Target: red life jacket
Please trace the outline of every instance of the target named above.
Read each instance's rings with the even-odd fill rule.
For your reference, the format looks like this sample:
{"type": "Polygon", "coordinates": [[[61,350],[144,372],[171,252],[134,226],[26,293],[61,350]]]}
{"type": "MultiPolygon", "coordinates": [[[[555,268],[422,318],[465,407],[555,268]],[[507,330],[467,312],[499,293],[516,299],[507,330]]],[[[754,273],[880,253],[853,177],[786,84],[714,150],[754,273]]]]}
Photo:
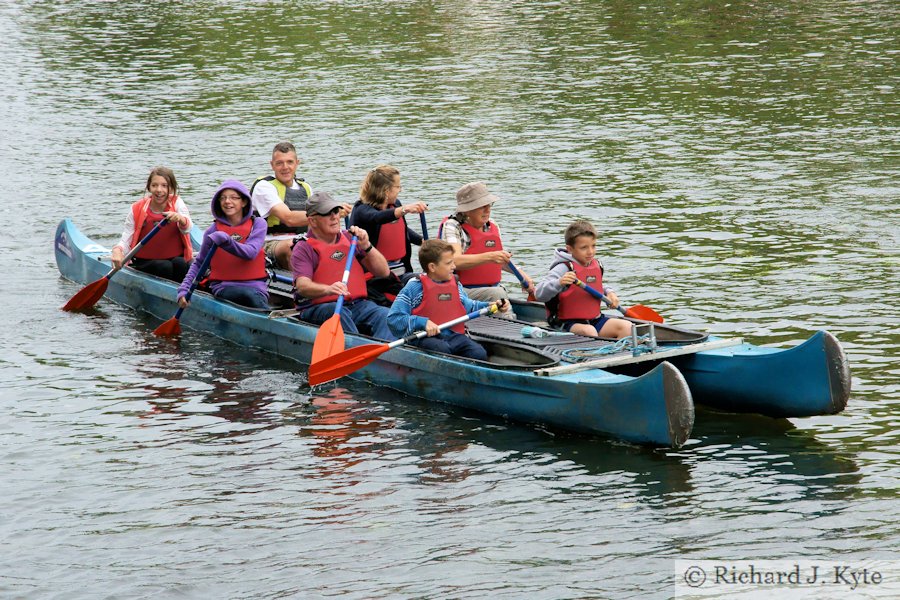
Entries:
{"type": "Polygon", "coordinates": [[[388,262],[396,262],[402,260],[406,255],[407,226],[404,218],[402,215],[400,218],[392,222],[381,225],[379,230],[377,248],[388,262]]]}
{"type": "MultiPolygon", "coordinates": [[[[186,261],[192,260],[193,252],[189,234],[181,233],[176,225],[170,224],[159,231],[135,256],[144,259],[169,259],[182,255],[186,261]]],[[[131,242],[131,248],[135,247],[146,235],[155,224],[163,219],[163,215],[154,213],[149,210],[151,198],[147,196],[136,202],[132,206],[132,214],[135,226],[134,233],[131,242]]],[[[176,195],[169,195],[165,211],[175,211],[176,195]]]]}
{"type": "MultiPolygon", "coordinates": [[[[222,250],[215,253],[211,261],[209,279],[213,281],[242,281],[262,279],[267,279],[264,248],[262,246],[257,255],[249,260],[240,258],[229,252],[222,250]]],[[[250,218],[236,226],[227,225],[219,221],[215,223],[217,231],[225,232],[239,243],[245,243],[251,233],[253,226],[254,218],[250,218]]]]}
{"type": "MultiPolygon", "coordinates": [[[[461,224],[462,229],[469,235],[471,242],[469,247],[464,254],[471,255],[495,251],[503,249],[498,227],[492,222],[488,222],[488,231],[477,229],[466,223],[461,224]]],[[[501,264],[490,262],[468,269],[457,271],[460,282],[465,286],[495,286],[501,281],[501,264]]]]}
{"type": "MultiPolygon", "coordinates": [[[[350,250],[351,242],[345,235],[340,234],[338,242],[330,244],[316,238],[308,237],[306,241],[318,255],[318,264],[313,274],[312,280],[317,283],[329,285],[342,280],[348,254],[350,250]]],[[[350,295],[345,301],[351,301],[367,297],[367,290],[364,269],[355,257],[351,262],[351,270],[348,283],[350,295]]],[[[310,300],[312,304],[318,304],[337,301],[338,295],[332,294],[310,300]]]]}
{"type": "MultiPolygon", "coordinates": [[[[421,304],[411,311],[413,315],[425,317],[436,323],[441,324],[467,314],[460,298],[457,279],[453,278],[446,282],[439,283],[434,281],[425,274],[421,274],[419,278],[423,288],[423,298],[421,304]]],[[[465,333],[465,323],[460,323],[450,328],[454,332],[465,333]]]]}
{"type": "MultiPolygon", "coordinates": [[[[601,314],[602,302],[579,286],[573,284],[558,295],[558,304],[556,315],[559,320],[578,320],[585,319],[589,320],[597,318],[601,314]]],[[[585,267],[576,261],[572,261],[568,263],[570,269],[574,271],[579,280],[583,281],[587,285],[603,294],[603,288],[602,279],[603,271],[597,260],[593,259],[590,265],[585,267]]]]}

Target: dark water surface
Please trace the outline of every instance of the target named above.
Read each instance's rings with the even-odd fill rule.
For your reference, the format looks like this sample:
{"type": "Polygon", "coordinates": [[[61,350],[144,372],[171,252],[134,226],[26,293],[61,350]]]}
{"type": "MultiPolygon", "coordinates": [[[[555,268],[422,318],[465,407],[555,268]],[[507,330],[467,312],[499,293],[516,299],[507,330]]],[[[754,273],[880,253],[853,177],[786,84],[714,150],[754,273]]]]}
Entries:
{"type": "Polygon", "coordinates": [[[3,348],[0,354],[0,596],[23,598],[227,597],[616,598],[671,597],[677,559],[891,559],[900,544],[900,417],[900,187],[898,183],[898,8],[896,2],[548,2],[94,2],[13,1],[0,6],[0,173],[0,247],[3,348]],[[646,303],[675,323],[772,345],[792,345],[823,328],[839,336],[852,364],[853,392],[844,414],[787,421],[699,411],[693,437],[681,451],[656,450],[544,432],[346,382],[311,394],[302,366],[188,331],[177,345],[153,337],[156,320],[104,301],[91,316],[57,310],[80,287],[58,278],[51,240],[58,220],[69,215],[88,234],[111,246],[152,165],[172,166],[197,223],[208,223],[208,200],[219,181],[233,175],[247,182],[266,172],[270,147],[284,137],[298,143],[307,180],[352,202],[366,169],[387,161],[401,168],[406,201],[428,200],[432,228],[452,207],[457,186],[481,178],[503,199],[494,210],[520,266],[538,277],[569,220],[583,216],[598,225],[608,277],[626,303],[646,303]]]}

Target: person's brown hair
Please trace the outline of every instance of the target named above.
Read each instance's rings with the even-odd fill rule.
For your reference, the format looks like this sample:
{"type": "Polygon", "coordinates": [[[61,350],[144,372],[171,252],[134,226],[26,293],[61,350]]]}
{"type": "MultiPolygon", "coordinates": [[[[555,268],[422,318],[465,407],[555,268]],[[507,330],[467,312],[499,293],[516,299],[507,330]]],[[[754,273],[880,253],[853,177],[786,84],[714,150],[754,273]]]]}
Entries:
{"type": "Polygon", "coordinates": [[[429,239],[422,242],[418,255],[420,264],[424,272],[428,273],[428,265],[438,263],[445,252],[449,252],[453,253],[453,246],[449,243],[440,239],[429,239]]]}
{"type": "Polygon", "coordinates": [[[567,246],[574,246],[577,238],[584,235],[588,235],[595,239],[597,238],[597,232],[591,223],[585,220],[578,220],[569,225],[565,231],[564,237],[567,246]]]}
{"type": "Polygon", "coordinates": [[[379,206],[384,202],[388,191],[393,187],[395,179],[401,174],[398,169],[390,165],[379,165],[368,172],[361,185],[360,192],[360,199],[366,204],[374,206],[379,206]]]}
{"type": "Polygon", "coordinates": [[[293,153],[297,158],[298,156],[295,146],[291,142],[287,141],[283,141],[278,143],[274,146],[272,154],[274,155],[276,152],[281,153],[293,153]]]}
{"type": "Polygon", "coordinates": [[[178,190],[174,172],[169,168],[161,166],[157,166],[150,171],[145,188],[147,192],[149,192],[151,183],[154,176],[161,176],[166,180],[169,188],[169,195],[172,196],[177,195],[178,190]]]}

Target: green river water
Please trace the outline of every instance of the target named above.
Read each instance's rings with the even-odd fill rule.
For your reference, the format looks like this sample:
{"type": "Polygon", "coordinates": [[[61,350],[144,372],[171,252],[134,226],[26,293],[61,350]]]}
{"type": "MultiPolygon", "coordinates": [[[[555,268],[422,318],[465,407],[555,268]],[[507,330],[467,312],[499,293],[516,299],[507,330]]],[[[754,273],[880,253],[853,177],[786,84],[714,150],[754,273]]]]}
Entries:
{"type": "MultiPolygon", "coordinates": [[[[898,3],[887,1],[512,1],[281,2],[263,1],[18,1],[0,5],[0,173],[0,294],[5,332],[0,359],[0,596],[14,598],[680,598],[681,561],[818,560],[823,565],[893,560],[900,542],[900,417],[900,185],[898,181],[898,3]],[[457,187],[481,179],[501,198],[493,210],[519,266],[539,278],[570,220],[587,217],[601,231],[598,252],[623,302],[649,304],[673,323],[766,345],[793,345],[824,328],[839,336],[850,361],[854,384],[847,410],[838,415],[786,420],[698,411],[694,434],[681,450],[641,448],[613,441],[559,435],[345,381],[312,393],[303,366],[186,330],[177,346],[151,335],[159,321],[106,301],[90,316],[58,311],[79,287],[60,278],[53,259],[52,234],[62,217],[111,246],[152,165],[172,166],[197,224],[207,225],[209,198],[221,179],[266,175],[271,146],[282,138],[295,141],[302,157],[300,176],[352,203],[367,169],[384,162],[400,168],[404,201],[428,201],[430,228],[452,210],[457,187]]],[[[771,597],[897,597],[900,567],[894,562],[885,586],[766,590],[771,597]]]]}

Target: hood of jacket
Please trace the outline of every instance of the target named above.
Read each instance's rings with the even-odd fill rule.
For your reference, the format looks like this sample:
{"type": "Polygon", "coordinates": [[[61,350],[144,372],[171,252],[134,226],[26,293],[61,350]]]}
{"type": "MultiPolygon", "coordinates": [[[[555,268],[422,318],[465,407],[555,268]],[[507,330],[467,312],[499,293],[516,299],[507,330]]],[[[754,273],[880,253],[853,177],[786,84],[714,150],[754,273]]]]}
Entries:
{"type": "Polygon", "coordinates": [[[554,265],[562,263],[574,262],[572,255],[563,248],[559,248],[555,250],[554,261],[554,265]]]}
{"type": "Polygon", "coordinates": [[[226,224],[230,223],[223,213],[219,204],[219,198],[223,191],[227,189],[231,189],[239,193],[247,202],[243,209],[243,214],[240,223],[241,224],[251,217],[252,212],[252,208],[250,200],[250,193],[247,187],[241,181],[234,179],[229,179],[222,182],[213,195],[211,203],[211,212],[216,221],[226,224]]]}

